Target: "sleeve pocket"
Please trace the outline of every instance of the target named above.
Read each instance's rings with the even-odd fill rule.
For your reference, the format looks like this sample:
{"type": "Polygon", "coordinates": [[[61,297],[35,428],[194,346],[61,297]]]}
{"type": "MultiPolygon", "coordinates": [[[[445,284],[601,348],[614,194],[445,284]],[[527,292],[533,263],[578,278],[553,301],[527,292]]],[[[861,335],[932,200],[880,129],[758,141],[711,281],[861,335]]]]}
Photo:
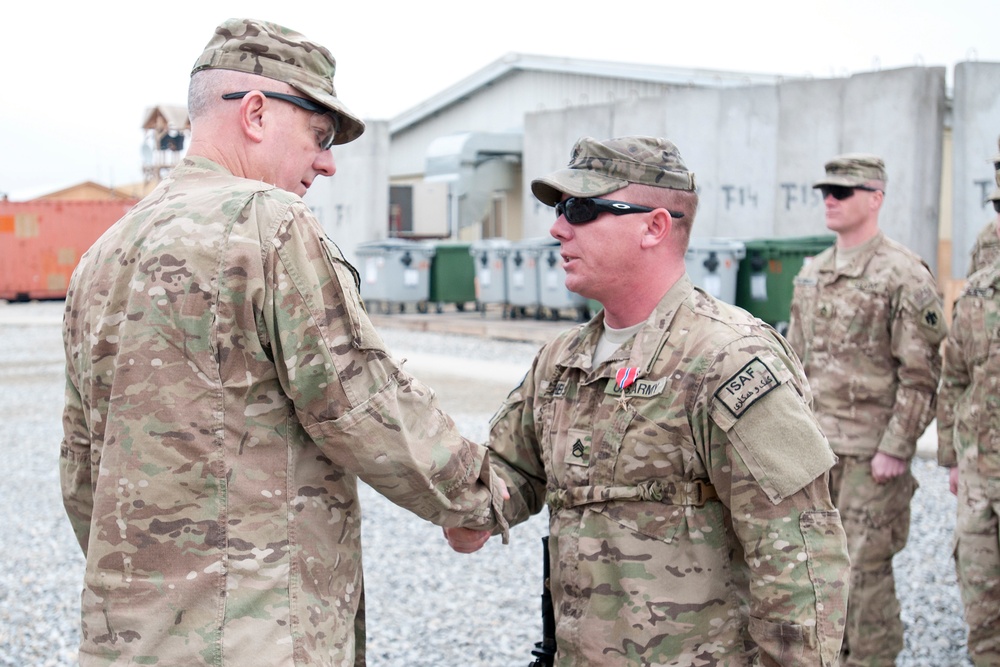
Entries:
{"type": "Polygon", "coordinates": [[[749,620],[749,629],[751,636],[757,643],[762,654],[768,655],[771,659],[761,660],[760,664],[793,665],[804,665],[809,663],[808,656],[815,648],[815,636],[800,625],[791,623],[778,623],[751,616],[749,620]]]}
{"type": "Polygon", "coordinates": [[[360,296],[358,273],[343,257],[333,244],[329,240],[324,240],[323,247],[332,270],[333,275],[339,286],[339,290],[343,296],[344,307],[350,323],[354,347],[359,350],[385,350],[384,344],[371,322],[360,296]]]}

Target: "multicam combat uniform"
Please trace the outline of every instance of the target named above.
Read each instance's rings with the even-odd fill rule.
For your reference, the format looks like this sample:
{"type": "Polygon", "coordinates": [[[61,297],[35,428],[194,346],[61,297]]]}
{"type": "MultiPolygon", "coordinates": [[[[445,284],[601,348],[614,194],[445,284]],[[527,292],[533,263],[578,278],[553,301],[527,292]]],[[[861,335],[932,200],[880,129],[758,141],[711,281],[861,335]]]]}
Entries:
{"type": "Polygon", "coordinates": [[[826,473],[835,460],[808,407],[808,389],[794,355],[766,325],[694,288],[686,276],[671,288],[633,340],[595,368],[590,363],[604,324],[601,316],[564,334],[542,349],[522,384],[511,395],[492,423],[490,442],[498,472],[510,481],[511,499],[504,506],[511,523],[522,521],[548,504],[550,513],[551,585],[557,623],[558,665],[831,665],[839,655],[846,607],[848,562],[841,520],[829,499],[826,473]],[[616,388],[621,369],[634,369],[638,378],[622,392],[616,388]]]}
{"type": "Polygon", "coordinates": [[[996,262],[1000,255],[1000,236],[997,231],[997,221],[994,217],[978,232],[971,255],[967,277],[971,277],[976,272],[996,262]]]}
{"type": "Polygon", "coordinates": [[[958,509],[955,536],[956,567],[969,630],[968,647],[976,665],[1000,665],[1000,534],[997,527],[1000,514],[1000,265],[994,263],[971,277],[956,304],[953,322],[946,346],[938,402],[938,461],[940,465],[959,468],[958,509]]]}
{"type": "Polygon", "coordinates": [[[843,517],[852,563],[851,597],[846,640],[855,656],[884,660],[876,664],[891,664],[902,647],[902,628],[892,569],[892,557],[906,545],[909,528],[909,504],[917,484],[910,471],[881,485],[871,478],[870,461],[877,451],[908,461],[915,454],[916,442],[934,416],[936,386],[940,371],[939,344],[946,332],[941,298],[929,268],[918,256],[879,232],[842,271],[836,268],[836,247],[825,250],[801,270],[795,281],[788,340],[800,357],[815,398],[814,411],[839,460],[831,477],[832,495],[843,517]]]}
{"type": "Polygon", "coordinates": [[[357,477],[419,516],[443,525],[494,528],[500,502],[492,500],[487,450],[461,438],[429,389],[400,370],[369,323],[358,294],[355,275],[299,197],[260,182],[237,178],[204,158],[189,158],[86,253],[70,285],[64,326],[68,382],[60,465],[66,509],[87,559],[82,608],[81,664],[232,665],[364,665],[364,611],[357,477]]]}

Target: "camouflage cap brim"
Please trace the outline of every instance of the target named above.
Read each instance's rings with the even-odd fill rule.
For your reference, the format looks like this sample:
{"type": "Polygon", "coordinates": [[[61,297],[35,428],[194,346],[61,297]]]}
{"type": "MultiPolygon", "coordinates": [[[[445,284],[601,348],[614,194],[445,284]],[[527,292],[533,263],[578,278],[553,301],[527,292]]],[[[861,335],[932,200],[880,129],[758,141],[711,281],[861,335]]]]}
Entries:
{"type": "Polygon", "coordinates": [[[575,169],[563,169],[545,177],[533,180],[531,184],[531,190],[533,194],[540,202],[549,206],[553,206],[559,202],[564,195],[580,197],[596,197],[616,191],[627,186],[629,182],[623,179],[613,178],[591,171],[575,169]]]}
{"type": "Polygon", "coordinates": [[[828,185],[838,186],[853,187],[866,185],[867,179],[843,175],[836,176],[827,176],[814,182],[812,187],[817,188],[828,185]]]}
{"type": "Polygon", "coordinates": [[[330,109],[337,122],[333,144],[336,145],[348,143],[360,137],[365,129],[365,124],[344,106],[336,97],[302,82],[290,81],[289,85],[298,90],[311,99],[330,109]]]}
{"type": "Polygon", "coordinates": [[[692,191],[696,189],[694,175],[687,168],[676,146],[662,137],[628,136],[601,141],[586,136],[576,142],[568,166],[542,178],[533,180],[531,186],[532,193],[541,202],[551,206],[559,202],[564,194],[579,197],[595,197],[610,193],[625,187],[631,183],[663,188],[692,191]]]}

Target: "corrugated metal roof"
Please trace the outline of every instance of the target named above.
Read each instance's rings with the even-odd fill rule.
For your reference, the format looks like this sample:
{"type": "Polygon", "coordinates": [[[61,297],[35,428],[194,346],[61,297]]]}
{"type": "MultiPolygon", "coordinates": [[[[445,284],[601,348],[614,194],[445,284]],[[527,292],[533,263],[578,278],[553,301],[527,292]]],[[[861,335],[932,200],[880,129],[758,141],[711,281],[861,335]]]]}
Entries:
{"type": "Polygon", "coordinates": [[[522,54],[512,52],[505,55],[487,66],[392,119],[389,126],[390,134],[400,131],[445,108],[469,96],[479,89],[515,71],[536,71],[595,76],[658,83],[712,87],[726,87],[776,83],[788,78],[782,75],[671,67],[665,66],[522,54]]]}

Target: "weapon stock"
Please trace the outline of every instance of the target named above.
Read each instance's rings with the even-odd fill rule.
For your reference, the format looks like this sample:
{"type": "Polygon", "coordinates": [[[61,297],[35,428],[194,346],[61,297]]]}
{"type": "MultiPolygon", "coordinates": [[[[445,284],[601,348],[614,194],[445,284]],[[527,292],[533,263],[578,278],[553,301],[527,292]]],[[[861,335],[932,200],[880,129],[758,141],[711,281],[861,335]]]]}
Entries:
{"type": "Polygon", "coordinates": [[[530,653],[536,658],[527,667],[553,667],[556,650],[555,625],[554,611],[550,586],[550,574],[548,540],[547,536],[542,538],[543,552],[543,589],[541,597],[542,624],[543,638],[541,642],[536,642],[535,647],[530,653]]]}

